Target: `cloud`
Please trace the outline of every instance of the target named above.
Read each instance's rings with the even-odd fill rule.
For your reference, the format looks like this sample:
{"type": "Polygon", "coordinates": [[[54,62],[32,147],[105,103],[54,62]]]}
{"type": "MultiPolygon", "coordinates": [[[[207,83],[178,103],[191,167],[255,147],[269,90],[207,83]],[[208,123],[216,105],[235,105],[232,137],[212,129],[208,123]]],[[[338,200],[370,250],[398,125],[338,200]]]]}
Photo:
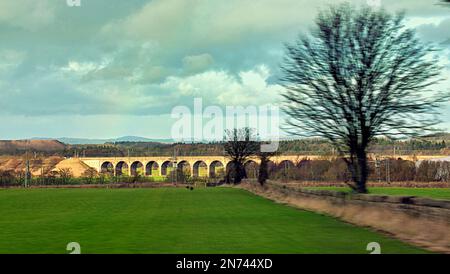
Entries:
{"type": "MultiPolygon", "coordinates": [[[[125,17],[106,24],[101,30],[104,35],[113,37],[119,35],[133,39],[155,41],[170,48],[180,45],[184,47],[197,46],[220,45],[262,38],[270,40],[274,37],[282,37],[287,38],[301,30],[306,30],[311,26],[318,11],[330,4],[335,4],[339,2],[350,2],[345,0],[336,1],[328,0],[311,1],[307,0],[233,0],[223,1],[195,0],[189,1],[167,0],[152,0],[133,13],[125,17]]],[[[388,1],[382,0],[380,6],[390,11],[406,11],[408,15],[420,18],[435,16],[448,16],[448,9],[434,5],[428,1],[414,0],[416,1],[406,0],[388,1]]],[[[351,3],[358,5],[368,5],[368,0],[352,0],[351,3]]]]}
{"type": "Polygon", "coordinates": [[[221,106],[234,105],[261,105],[271,103],[275,103],[280,100],[279,95],[282,86],[267,83],[270,73],[266,66],[262,65],[247,71],[240,71],[237,77],[224,71],[209,71],[182,78],[178,77],[169,77],[166,82],[161,85],[166,90],[172,90],[177,94],[191,98],[197,97],[202,98],[209,104],[216,104],[221,106]]]}
{"type": "Polygon", "coordinates": [[[7,114],[23,114],[32,116],[47,115],[66,115],[70,114],[87,115],[110,115],[114,114],[131,115],[168,114],[175,105],[191,105],[194,98],[203,98],[205,104],[212,104],[221,106],[234,105],[259,105],[277,102],[281,86],[274,84],[269,84],[268,80],[271,74],[268,68],[262,64],[246,71],[240,71],[237,75],[223,70],[210,70],[195,74],[184,76],[170,76],[164,81],[147,84],[136,84],[133,80],[125,81],[121,78],[125,74],[118,71],[119,76],[113,80],[108,78],[103,79],[99,78],[95,81],[83,81],[83,78],[95,71],[99,73],[104,69],[98,69],[98,64],[71,62],[66,66],[56,69],[41,71],[23,78],[19,82],[1,81],[0,86],[3,90],[0,94],[0,113],[7,114]]]}
{"type": "Polygon", "coordinates": [[[152,83],[158,83],[165,79],[166,77],[170,75],[170,71],[166,68],[161,66],[153,66],[148,69],[144,70],[138,77],[137,83],[143,83],[141,84],[152,83]]]}
{"type": "Polygon", "coordinates": [[[435,20],[434,22],[430,23],[422,24],[417,26],[417,30],[419,35],[420,35],[423,40],[428,41],[440,43],[444,43],[450,39],[450,17],[446,17],[448,18],[443,18],[440,20],[435,20]]]}
{"type": "Polygon", "coordinates": [[[186,23],[190,21],[189,15],[193,5],[194,5],[199,1],[188,1],[168,0],[164,1],[156,0],[148,3],[139,10],[126,18],[115,21],[104,26],[102,31],[103,33],[116,35],[117,33],[121,33],[126,36],[140,39],[156,41],[172,41],[178,37],[174,34],[180,32],[175,29],[182,29],[186,23]]]}
{"type": "Polygon", "coordinates": [[[0,22],[9,26],[22,28],[31,31],[35,31],[49,25],[54,22],[55,16],[55,7],[50,0],[19,0],[11,1],[7,0],[0,2],[0,22]]]}
{"type": "Polygon", "coordinates": [[[96,63],[92,62],[88,62],[69,61],[69,62],[66,66],[61,68],[61,72],[62,71],[70,73],[75,73],[80,75],[84,75],[89,73],[93,71],[99,70],[104,68],[104,66],[97,65],[96,63]]]}
{"type": "Polygon", "coordinates": [[[213,57],[209,54],[201,54],[199,55],[187,56],[183,58],[183,68],[185,72],[185,73],[190,74],[203,71],[209,68],[214,62],[214,61],[213,57]]]}
{"type": "Polygon", "coordinates": [[[4,72],[8,72],[15,69],[20,65],[22,64],[26,57],[26,53],[21,51],[13,50],[9,49],[11,50],[1,50],[0,53],[0,73],[4,72]]]}
{"type": "MultiPolygon", "coordinates": [[[[347,1],[320,0],[316,1],[298,0],[280,0],[275,2],[271,0],[232,0],[216,2],[205,0],[182,1],[172,0],[154,0],[147,3],[126,16],[107,23],[101,30],[101,36],[103,40],[117,39],[133,41],[137,43],[153,43],[158,54],[154,55],[152,61],[152,66],[163,67],[172,73],[177,71],[178,62],[187,56],[194,56],[200,53],[207,53],[214,57],[215,66],[223,69],[237,71],[251,68],[257,64],[263,63],[269,66],[275,73],[282,56],[282,43],[293,41],[299,32],[307,31],[314,23],[314,19],[318,11],[328,5],[347,1]]],[[[405,10],[409,16],[413,16],[417,26],[442,20],[448,17],[447,9],[422,1],[400,0],[398,1],[381,1],[381,5],[389,11],[400,11],[405,10]]],[[[355,5],[366,5],[368,0],[351,0],[355,5]]]]}
{"type": "MultiPolygon", "coordinates": [[[[202,97],[205,105],[259,105],[279,102],[279,65],[283,56],[283,42],[293,42],[298,33],[309,30],[319,9],[338,1],[330,0],[309,1],[305,0],[236,0],[220,1],[198,0],[183,1],[177,0],[137,0],[117,1],[113,4],[108,0],[84,1],[80,8],[68,8],[63,0],[1,0],[0,5],[0,36],[5,37],[0,46],[0,118],[14,116],[34,117],[38,120],[60,121],[54,117],[67,116],[109,116],[118,121],[120,116],[127,116],[127,121],[147,115],[166,115],[176,105],[191,105],[194,97],[202,97]]],[[[450,40],[448,33],[450,16],[447,8],[422,0],[403,0],[393,1],[381,0],[382,7],[390,11],[407,10],[408,26],[417,27],[420,37],[426,41],[441,43],[450,40]]],[[[440,56],[440,63],[449,67],[450,57],[448,51],[440,56]]],[[[368,0],[350,0],[355,4],[365,5],[368,0]]],[[[64,132],[64,126],[58,122],[53,127],[64,132]]],[[[449,89],[448,79],[439,88],[449,89]]],[[[449,78],[450,70],[446,70],[443,76],[449,78]]],[[[447,110],[443,119],[450,119],[447,110]]],[[[102,118],[95,121],[108,121],[102,118]]],[[[16,126],[11,122],[10,129],[16,126]]],[[[90,131],[85,134],[95,134],[90,131]]]]}
{"type": "Polygon", "coordinates": [[[247,0],[233,0],[218,2],[213,2],[205,0],[181,1],[175,0],[153,0],[134,13],[123,19],[112,22],[104,26],[102,30],[104,35],[114,36],[120,33],[126,37],[142,40],[151,40],[171,47],[175,45],[201,45],[228,43],[232,43],[246,36],[262,35],[277,31],[298,28],[299,23],[310,23],[314,15],[313,11],[320,5],[303,0],[280,0],[275,4],[270,0],[261,0],[257,1],[247,0]]]}

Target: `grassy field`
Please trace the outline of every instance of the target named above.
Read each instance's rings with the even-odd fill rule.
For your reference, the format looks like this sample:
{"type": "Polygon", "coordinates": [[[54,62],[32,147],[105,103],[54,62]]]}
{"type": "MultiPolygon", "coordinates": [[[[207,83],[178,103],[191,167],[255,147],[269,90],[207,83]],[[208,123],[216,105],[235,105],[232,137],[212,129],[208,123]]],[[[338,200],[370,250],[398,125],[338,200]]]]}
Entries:
{"type": "MultiPolygon", "coordinates": [[[[389,187],[375,187],[373,188],[369,188],[369,193],[372,194],[393,195],[402,196],[412,196],[425,197],[437,199],[441,199],[450,200],[450,188],[423,188],[389,187]]],[[[346,187],[307,187],[307,189],[311,189],[330,190],[335,191],[350,192],[350,188],[346,187]]]]}
{"type": "Polygon", "coordinates": [[[0,253],[68,253],[65,246],[70,242],[80,242],[82,253],[294,253],[368,253],[365,248],[369,242],[380,242],[383,253],[420,253],[424,251],[374,232],[347,224],[330,217],[296,209],[270,201],[242,190],[229,188],[197,189],[192,191],[182,188],[163,188],[159,189],[56,189],[0,190],[0,253]]]}

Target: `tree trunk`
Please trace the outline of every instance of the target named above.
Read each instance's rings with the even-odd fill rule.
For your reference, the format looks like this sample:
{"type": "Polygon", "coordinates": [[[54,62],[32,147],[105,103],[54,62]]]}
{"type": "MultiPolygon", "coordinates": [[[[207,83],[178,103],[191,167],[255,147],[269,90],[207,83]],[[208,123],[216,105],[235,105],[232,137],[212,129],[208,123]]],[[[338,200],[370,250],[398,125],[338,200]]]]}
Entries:
{"type": "Polygon", "coordinates": [[[259,182],[261,186],[263,186],[268,178],[268,162],[269,162],[267,158],[263,157],[261,157],[261,161],[259,171],[258,178],[258,182],[259,182]]]}
{"type": "Polygon", "coordinates": [[[362,149],[362,151],[358,152],[358,168],[360,175],[359,173],[357,184],[357,192],[360,193],[367,193],[367,186],[366,186],[368,175],[368,170],[367,155],[365,149],[362,149]]]}
{"type": "Polygon", "coordinates": [[[241,183],[242,179],[245,178],[246,178],[246,174],[245,169],[243,164],[238,161],[235,161],[233,165],[234,167],[234,175],[233,182],[235,185],[241,183]]]}
{"type": "Polygon", "coordinates": [[[354,186],[352,186],[353,190],[358,193],[368,193],[366,183],[367,183],[369,168],[368,170],[367,155],[365,149],[359,149],[350,156],[350,161],[347,161],[347,165],[351,173],[352,177],[352,181],[354,182],[354,186]]]}

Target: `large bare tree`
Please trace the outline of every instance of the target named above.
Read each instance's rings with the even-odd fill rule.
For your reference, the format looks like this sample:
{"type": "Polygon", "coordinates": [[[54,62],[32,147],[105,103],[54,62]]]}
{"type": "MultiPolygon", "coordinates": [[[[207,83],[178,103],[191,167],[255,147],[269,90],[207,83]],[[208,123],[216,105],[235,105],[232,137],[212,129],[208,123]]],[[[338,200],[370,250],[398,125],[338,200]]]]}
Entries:
{"type": "Polygon", "coordinates": [[[228,183],[232,180],[234,184],[239,184],[243,179],[247,177],[244,165],[246,161],[258,151],[259,147],[259,143],[255,140],[254,131],[249,128],[243,128],[239,129],[226,130],[225,134],[225,139],[224,148],[227,155],[231,161],[231,168],[226,170],[226,180],[228,183]]]}
{"type": "Polygon", "coordinates": [[[348,4],[342,4],[326,9],[318,14],[315,28],[307,35],[300,35],[294,44],[286,44],[286,56],[282,68],[283,73],[282,81],[286,90],[283,94],[286,101],[285,110],[289,117],[288,122],[291,133],[307,136],[324,137],[334,145],[344,158],[351,173],[353,182],[351,186],[356,192],[367,193],[366,183],[368,175],[367,147],[376,136],[400,136],[419,134],[430,129],[439,122],[436,116],[439,104],[448,100],[448,93],[434,91],[429,88],[440,81],[439,77],[441,68],[438,64],[435,49],[422,43],[416,36],[415,31],[404,27],[404,14],[390,14],[383,10],[376,10],[368,8],[355,8],[348,4]]]}

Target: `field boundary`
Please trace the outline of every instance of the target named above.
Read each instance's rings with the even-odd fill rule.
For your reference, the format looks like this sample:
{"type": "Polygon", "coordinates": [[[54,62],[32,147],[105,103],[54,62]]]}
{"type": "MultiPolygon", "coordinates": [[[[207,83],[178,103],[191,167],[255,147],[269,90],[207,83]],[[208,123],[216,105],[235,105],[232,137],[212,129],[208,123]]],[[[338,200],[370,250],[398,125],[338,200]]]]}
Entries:
{"type": "Polygon", "coordinates": [[[263,188],[254,181],[246,180],[240,187],[253,193],[280,203],[332,216],[349,223],[374,229],[388,234],[398,239],[432,251],[450,253],[450,201],[439,200],[409,196],[400,196],[356,194],[324,190],[310,190],[292,187],[283,184],[269,181],[263,188]]]}
{"type": "MultiPolygon", "coordinates": [[[[63,189],[65,188],[70,189],[97,189],[95,188],[102,189],[109,188],[113,189],[122,188],[153,188],[176,187],[185,187],[189,185],[187,184],[179,183],[175,184],[171,183],[162,183],[150,182],[148,183],[119,183],[97,184],[93,184],[63,185],[64,184],[58,185],[31,185],[26,189],[50,189],[54,188],[63,189]]],[[[1,189],[24,189],[24,186],[2,186],[1,189]]]]}
{"type": "MultiPolygon", "coordinates": [[[[413,181],[395,182],[389,182],[391,183],[383,182],[379,182],[369,181],[367,184],[368,187],[397,187],[420,188],[450,188],[450,183],[446,182],[417,182],[413,181]]],[[[306,181],[284,180],[278,180],[285,185],[292,187],[300,187],[298,188],[305,187],[349,187],[346,183],[342,182],[312,181],[306,181]]]]}

